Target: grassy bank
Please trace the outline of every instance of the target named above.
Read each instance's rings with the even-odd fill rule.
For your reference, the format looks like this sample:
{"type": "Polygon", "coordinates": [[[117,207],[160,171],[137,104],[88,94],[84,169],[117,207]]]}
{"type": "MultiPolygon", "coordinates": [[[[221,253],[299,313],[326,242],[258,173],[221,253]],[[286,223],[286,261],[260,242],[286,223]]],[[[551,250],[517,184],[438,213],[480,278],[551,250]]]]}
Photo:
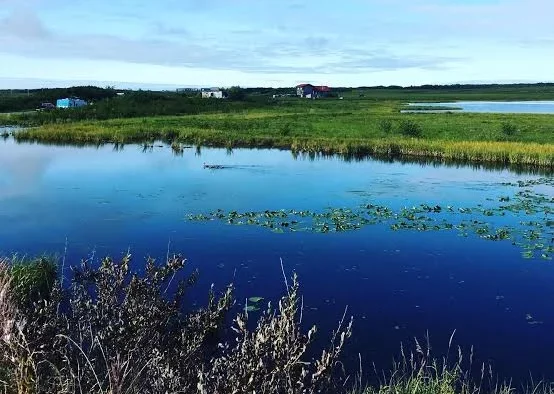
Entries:
{"type": "Polygon", "coordinates": [[[157,140],[218,147],[258,147],[290,149],[296,152],[315,152],[348,155],[375,155],[393,157],[415,157],[462,161],[554,167],[554,115],[517,115],[452,113],[430,114],[401,114],[402,101],[353,100],[323,100],[319,101],[285,100],[268,108],[228,113],[122,119],[55,124],[49,124],[17,133],[16,140],[65,144],[146,143],[157,140]]]}

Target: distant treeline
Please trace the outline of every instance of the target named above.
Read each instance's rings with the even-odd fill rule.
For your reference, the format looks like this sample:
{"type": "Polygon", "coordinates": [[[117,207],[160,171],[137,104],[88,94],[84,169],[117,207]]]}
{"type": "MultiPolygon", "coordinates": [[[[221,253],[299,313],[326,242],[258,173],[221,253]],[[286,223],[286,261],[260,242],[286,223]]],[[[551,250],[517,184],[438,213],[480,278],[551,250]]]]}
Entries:
{"type": "MultiPolygon", "coordinates": [[[[272,100],[273,95],[282,96],[293,96],[297,93],[294,87],[271,88],[265,87],[246,88],[232,87],[225,90],[227,99],[202,99],[198,90],[177,91],[166,91],[118,90],[112,87],[79,86],[68,88],[24,90],[0,90],[0,113],[23,113],[4,118],[2,123],[19,124],[31,124],[62,123],[70,121],[154,116],[165,115],[179,115],[238,111],[256,108],[291,105],[291,100],[272,100]],[[34,112],[43,103],[55,104],[57,99],[66,97],[77,97],[87,101],[90,105],[77,109],[34,112]]],[[[475,84],[427,85],[413,87],[387,86],[360,87],[356,88],[342,87],[332,87],[332,94],[329,99],[341,97],[348,99],[417,101],[468,100],[554,100],[554,83],[538,83],[536,84],[499,84],[479,85],[475,84]]]]}
{"type": "Polygon", "coordinates": [[[117,118],[125,118],[170,115],[188,115],[219,112],[223,113],[263,107],[271,105],[265,97],[244,97],[236,91],[228,100],[212,99],[203,99],[197,94],[169,92],[137,91],[128,91],[123,95],[108,95],[110,91],[104,91],[106,98],[99,95],[94,96],[85,94],[74,94],[80,98],[87,100],[91,104],[84,107],[68,109],[55,109],[46,111],[22,113],[14,116],[16,123],[37,125],[53,123],[61,123],[84,120],[101,120],[117,118]]]}
{"type": "MultiPolygon", "coordinates": [[[[554,89],[554,83],[518,83],[516,84],[461,84],[439,85],[429,84],[413,86],[404,86],[392,85],[386,86],[382,85],[376,86],[362,86],[354,89],[366,89],[369,90],[373,89],[408,90],[436,90],[457,91],[481,89],[485,90],[498,89],[512,89],[533,88],[533,89],[542,87],[545,88],[550,88],[554,89]]],[[[341,89],[350,90],[354,88],[348,87],[339,87],[335,89],[341,89]]]]}
{"type": "Polygon", "coordinates": [[[49,102],[55,104],[57,99],[69,97],[78,97],[89,102],[94,102],[117,96],[117,91],[112,88],[103,88],[92,86],[79,86],[77,87],[64,88],[17,90],[0,90],[0,112],[16,112],[33,110],[40,107],[42,103],[49,102]]]}
{"type": "MultiPolygon", "coordinates": [[[[94,111],[84,110],[83,113],[98,113],[99,118],[103,118],[101,113],[120,113],[122,117],[131,112],[134,117],[137,113],[147,115],[189,113],[193,102],[200,98],[200,91],[193,90],[183,91],[118,90],[112,87],[77,86],[79,87],[44,89],[28,89],[0,90],[0,113],[30,111],[40,108],[42,103],[49,103],[56,104],[57,99],[69,97],[77,97],[97,106],[102,107],[94,111]],[[128,107],[132,105],[138,107],[134,110],[128,107]],[[161,108],[162,104],[168,106],[165,109],[161,108]]],[[[226,96],[231,101],[246,101],[259,103],[259,99],[272,95],[276,89],[243,89],[239,87],[232,87],[225,90],[226,96]]],[[[197,104],[192,107],[199,107],[226,106],[226,104],[215,104],[212,99],[209,103],[197,104]]],[[[288,93],[293,92],[291,88],[280,89],[288,93]]]]}

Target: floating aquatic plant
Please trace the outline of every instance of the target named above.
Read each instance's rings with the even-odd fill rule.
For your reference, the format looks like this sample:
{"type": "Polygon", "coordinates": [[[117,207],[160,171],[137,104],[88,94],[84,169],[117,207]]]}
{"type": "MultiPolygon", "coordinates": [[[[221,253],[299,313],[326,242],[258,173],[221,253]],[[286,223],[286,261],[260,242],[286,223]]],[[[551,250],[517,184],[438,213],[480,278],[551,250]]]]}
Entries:
{"type": "Polygon", "coordinates": [[[551,186],[554,181],[548,177],[533,180],[502,184],[506,186],[525,188],[513,195],[500,197],[496,200],[501,205],[486,207],[480,204],[474,207],[457,207],[425,203],[415,206],[394,210],[384,205],[368,204],[354,208],[329,208],[319,212],[307,210],[267,210],[259,212],[242,212],[234,211],[226,212],[222,209],[206,214],[188,215],[188,219],[194,221],[205,221],[218,220],[233,225],[252,225],[266,228],[277,233],[305,231],[303,232],[333,233],[358,230],[369,225],[388,225],[391,230],[438,231],[458,231],[459,235],[464,237],[473,234],[484,240],[493,241],[511,240],[513,244],[522,248],[522,258],[541,258],[549,261],[553,255],[554,223],[550,215],[554,214],[554,198],[531,190],[532,186],[551,186]],[[491,218],[507,216],[512,215],[518,224],[513,226],[497,225],[489,222],[491,218]],[[460,215],[470,218],[460,220],[460,215]]]}

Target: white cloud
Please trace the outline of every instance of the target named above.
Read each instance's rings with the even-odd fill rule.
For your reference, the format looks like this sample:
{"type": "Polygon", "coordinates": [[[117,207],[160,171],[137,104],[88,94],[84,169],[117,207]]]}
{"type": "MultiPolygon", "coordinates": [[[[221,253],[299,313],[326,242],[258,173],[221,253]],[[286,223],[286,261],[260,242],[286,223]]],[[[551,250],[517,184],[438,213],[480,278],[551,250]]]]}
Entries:
{"type": "Polygon", "coordinates": [[[83,1],[72,2],[29,0],[23,8],[19,0],[0,0],[6,6],[0,14],[0,77],[9,78],[32,76],[47,79],[101,80],[144,81],[160,84],[171,83],[171,78],[177,79],[177,84],[198,82],[198,78],[210,85],[279,83],[288,84],[307,79],[337,84],[406,84],[455,82],[463,80],[528,79],[544,80],[553,77],[541,64],[551,64],[554,35],[550,17],[554,12],[554,3],[544,0],[413,0],[352,0],[339,5],[333,0],[268,0],[263,3],[252,0],[164,0],[153,2],[144,0],[98,1],[94,8],[83,1]],[[35,71],[28,73],[28,62],[35,71]]]}
{"type": "MultiPolygon", "coordinates": [[[[17,8],[5,18],[0,20],[0,33],[4,38],[9,40],[15,38],[23,40],[44,39],[50,36],[50,32],[45,27],[35,13],[26,8],[17,8]]],[[[12,0],[0,0],[6,2],[12,0]]]]}
{"type": "Polygon", "coordinates": [[[34,13],[27,11],[16,11],[0,22],[0,47],[3,52],[26,56],[30,58],[50,58],[104,60],[167,66],[200,67],[215,70],[229,69],[248,72],[271,73],[332,73],[348,71],[359,72],[366,70],[391,70],[416,67],[427,68],[439,68],[443,63],[454,60],[445,57],[421,56],[406,58],[384,51],[352,47],[338,42],[334,42],[322,36],[310,36],[256,44],[245,41],[223,44],[214,43],[210,40],[202,42],[183,28],[158,27],[158,31],[165,36],[184,36],[183,40],[178,41],[164,38],[131,39],[107,34],[64,34],[48,29],[34,13]]]}

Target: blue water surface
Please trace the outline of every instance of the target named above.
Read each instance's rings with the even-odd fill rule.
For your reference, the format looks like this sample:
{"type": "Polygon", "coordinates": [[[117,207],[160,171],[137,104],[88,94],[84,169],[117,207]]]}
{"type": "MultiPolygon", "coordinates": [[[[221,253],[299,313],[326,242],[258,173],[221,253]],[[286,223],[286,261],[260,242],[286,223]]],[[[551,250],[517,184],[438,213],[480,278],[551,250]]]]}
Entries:
{"type": "MultiPolygon", "coordinates": [[[[460,101],[456,102],[432,103],[409,103],[408,106],[441,107],[450,107],[454,110],[461,112],[486,113],[503,113],[526,114],[554,114],[554,101],[509,101],[505,102],[499,101],[460,101]]],[[[450,112],[444,109],[434,110],[412,111],[408,109],[402,112],[450,112]]]]}
{"type": "MultiPolygon", "coordinates": [[[[471,234],[464,238],[455,231],[420,232],[408,230],[392,231],[388,225],[367,226],[357,231],[325,234],[304,232],[277,234],[260,227],[228,225],[220,221],[199,222],[186,220],[187,214],[208,213],[216,209],[246,211],[289,209],[322,211],[329,207],[355,208],[365,204],[381,204],[396,209],[421,204],[463,206],[485,205],[517,190],[500,183],[539,178],[535,175],[513,173],[509,171],[385,162],[369,160],[347,162],[338,158],[310,160],[292,157],[291,152],[274,150],[186,149],[182,156],[174,156],[169,147],[156,145],[151,151],[131,144],[118,151],[109,146],[80,148],[21,144],[9,139],[0,143],[0,252],[34,255],[45,252],[63,254],[67,245],[66,265],[75,264],[86,257],[122,256],[128,249],[135,256],[134,265],[139,270],[148,255],[163,260],[168,250],[183,253],[201,275],[192,301],[202,303],[212,282],[219,291],[233,281],[239,307],[247,297],[258,296],[275,301],[285,290],[280,258],[287,273],[298,272],[304,301],[304,325],[317,324],[319,338],[325,343],[345,311],[354,317],[354,335],[347,348],[357,364],[358,352],[366,363],[376,362],[377,368],[387,368],[403,342],[406,348],[428,333],[436,355],[443,354],[454,331],[454,344],[468,351],[473,345],[476,362],[490,362],[500,376],[526,380],[531,372],[535,378],[554,378],[554,266],[551,261],[521,258],[521,249],[507,241],[491,243],[471,234]],[[228,166],[220,170],[205,169],[203,162],[228,166]],[[539,324],[529,324],[529,315],[539,324]]],[[[517,226],[518,218],[502,217],[503,221],[517,226]]],[[[541,187],[542,194],[554,196],[550,187],[541,187]]]]}

